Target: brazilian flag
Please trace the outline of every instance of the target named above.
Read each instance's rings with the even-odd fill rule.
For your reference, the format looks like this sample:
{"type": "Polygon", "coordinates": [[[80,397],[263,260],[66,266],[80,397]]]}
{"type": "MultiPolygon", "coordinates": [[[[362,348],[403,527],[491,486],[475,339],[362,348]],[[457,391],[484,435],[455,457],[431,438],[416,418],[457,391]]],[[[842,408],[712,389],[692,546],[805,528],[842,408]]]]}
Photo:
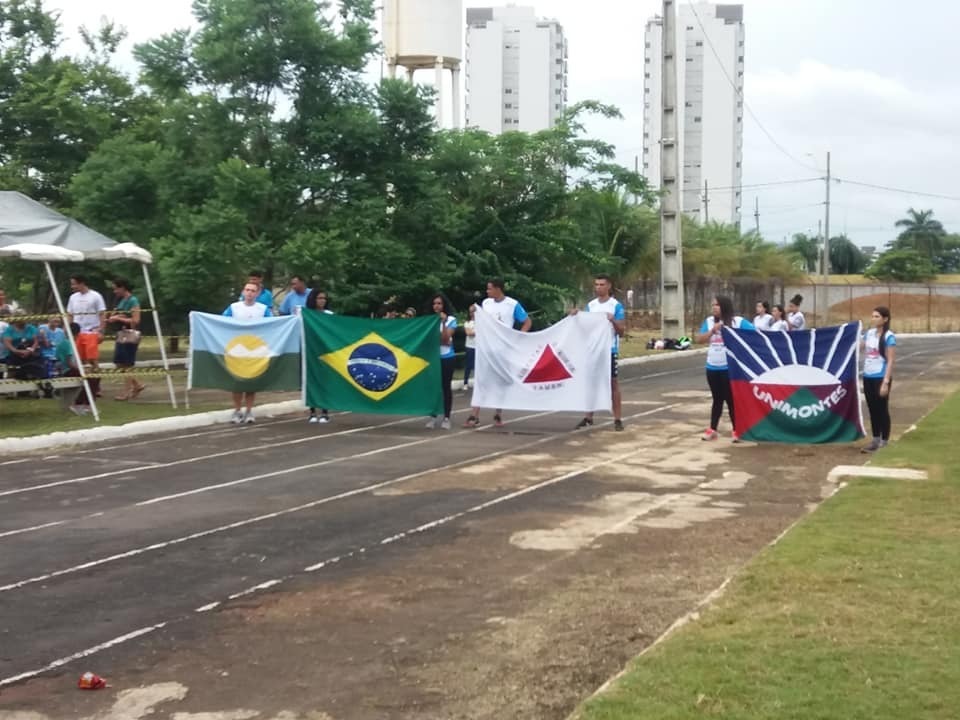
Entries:
{"type": "Polygon", "coordinates": [[[440,320],[435,316],[407,319],[369,319],[335,315],[304,309],[302,314],[304,335],[305,402],[308,406],[365,413],[423,415],[439,414],[442,410],[440,355],[440,320]]]}

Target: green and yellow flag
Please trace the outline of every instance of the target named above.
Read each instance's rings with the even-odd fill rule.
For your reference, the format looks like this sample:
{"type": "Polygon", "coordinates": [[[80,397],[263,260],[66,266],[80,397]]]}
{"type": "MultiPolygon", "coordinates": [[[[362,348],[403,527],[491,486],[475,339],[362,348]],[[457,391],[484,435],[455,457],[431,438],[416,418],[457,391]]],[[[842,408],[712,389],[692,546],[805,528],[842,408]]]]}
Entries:
{"type": "Polygon", "coordinates": [[[424,415],[438,414],[442,410],[439,320],[434,316],[410,319],[368,319],[334,315],[305,309],[302,314],[304,331],[305,401],[308,406],[365,413],[424,415]]]}

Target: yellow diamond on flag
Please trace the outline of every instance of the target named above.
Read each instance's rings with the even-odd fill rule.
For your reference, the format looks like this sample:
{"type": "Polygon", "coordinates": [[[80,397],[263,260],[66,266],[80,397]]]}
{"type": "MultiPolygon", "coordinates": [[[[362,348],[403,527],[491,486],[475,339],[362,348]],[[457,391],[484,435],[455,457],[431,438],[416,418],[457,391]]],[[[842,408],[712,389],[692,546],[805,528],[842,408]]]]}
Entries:
{"type": "Polygon", "coordinates": [[[326,363],[364,395],[376,401],[383,400],[429,366],[429,362],[422,358],[410,355],[401,348],[387,341],[376,333],[372,332],[359,340],[334,352],[321,355],[319,359],[326,363]]]}

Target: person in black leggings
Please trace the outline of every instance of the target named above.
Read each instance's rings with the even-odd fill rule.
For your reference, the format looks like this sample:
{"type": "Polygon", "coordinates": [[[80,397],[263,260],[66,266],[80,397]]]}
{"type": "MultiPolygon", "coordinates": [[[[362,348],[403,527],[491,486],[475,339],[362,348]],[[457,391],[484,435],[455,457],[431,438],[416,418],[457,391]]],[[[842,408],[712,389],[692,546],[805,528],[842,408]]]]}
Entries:
{"type": "Polygon", "coordinates": [[[865,333],[863,343],[864,360],[863,375],[863,389],[870,416],[873,440],[861,450],[865,453],[872,453],[888,444],[891,431],[891,418],[889,408],[889,395],[892,384],[892,375],[896,351],[896,337],[890,329],[890,312],[887,307],[879,306],[873,310],[870,323],[872,327],[865,333]]]}
{"type": "MultiPolygon", "coordinates": [[[[439,333],[441,364],[441,389],[443,401],[443,417],[439,424],[440,429],[449,430],[451,426],[450,422],[453,400],[451,387],[456,361],[453,342],[453,338],[457,323],[452,305],[444,294],[438,293],[431,299],[431,309],[439,318],[438,328],[439,333]]],[[[428,428],[436,428],[438,425],[436,416],[432,416],[427,423],[428,428]]]]}

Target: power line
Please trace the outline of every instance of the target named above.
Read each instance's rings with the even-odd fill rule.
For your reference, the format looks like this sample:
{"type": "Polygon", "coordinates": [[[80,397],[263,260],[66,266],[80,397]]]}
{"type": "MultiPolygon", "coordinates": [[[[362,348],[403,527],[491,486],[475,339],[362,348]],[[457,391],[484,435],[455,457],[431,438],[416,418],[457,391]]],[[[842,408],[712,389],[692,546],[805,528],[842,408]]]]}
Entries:
{"type": "Polygon", "coordinates": [[[757,125],[777,149],[792,161],[804,168],[815,171],[820,171],[815,167],[811,166],[798,159],[781,145],[766,128],[747,102],[741,90],[732,79],[711,40],[699,16],[693,3],[689,6],[709,47],[728,82],[742,102],[744,107],[757,125]]]}
{"type": "Polygon", "coordinates": [[[842,178],[835,178],[836,182],[890,192],[953,201],[960,202],[960,197],[910,190],[844,179],[842,178]]]}
{"type": "Polygon", "coordinates": [[[823,182],[823,177],[812,178],[789,180],[777,181],[744,185],[729,186],[711,187],[709,191],[725,191],[760,188],[799,184],[814,182],[823,182]]]}

